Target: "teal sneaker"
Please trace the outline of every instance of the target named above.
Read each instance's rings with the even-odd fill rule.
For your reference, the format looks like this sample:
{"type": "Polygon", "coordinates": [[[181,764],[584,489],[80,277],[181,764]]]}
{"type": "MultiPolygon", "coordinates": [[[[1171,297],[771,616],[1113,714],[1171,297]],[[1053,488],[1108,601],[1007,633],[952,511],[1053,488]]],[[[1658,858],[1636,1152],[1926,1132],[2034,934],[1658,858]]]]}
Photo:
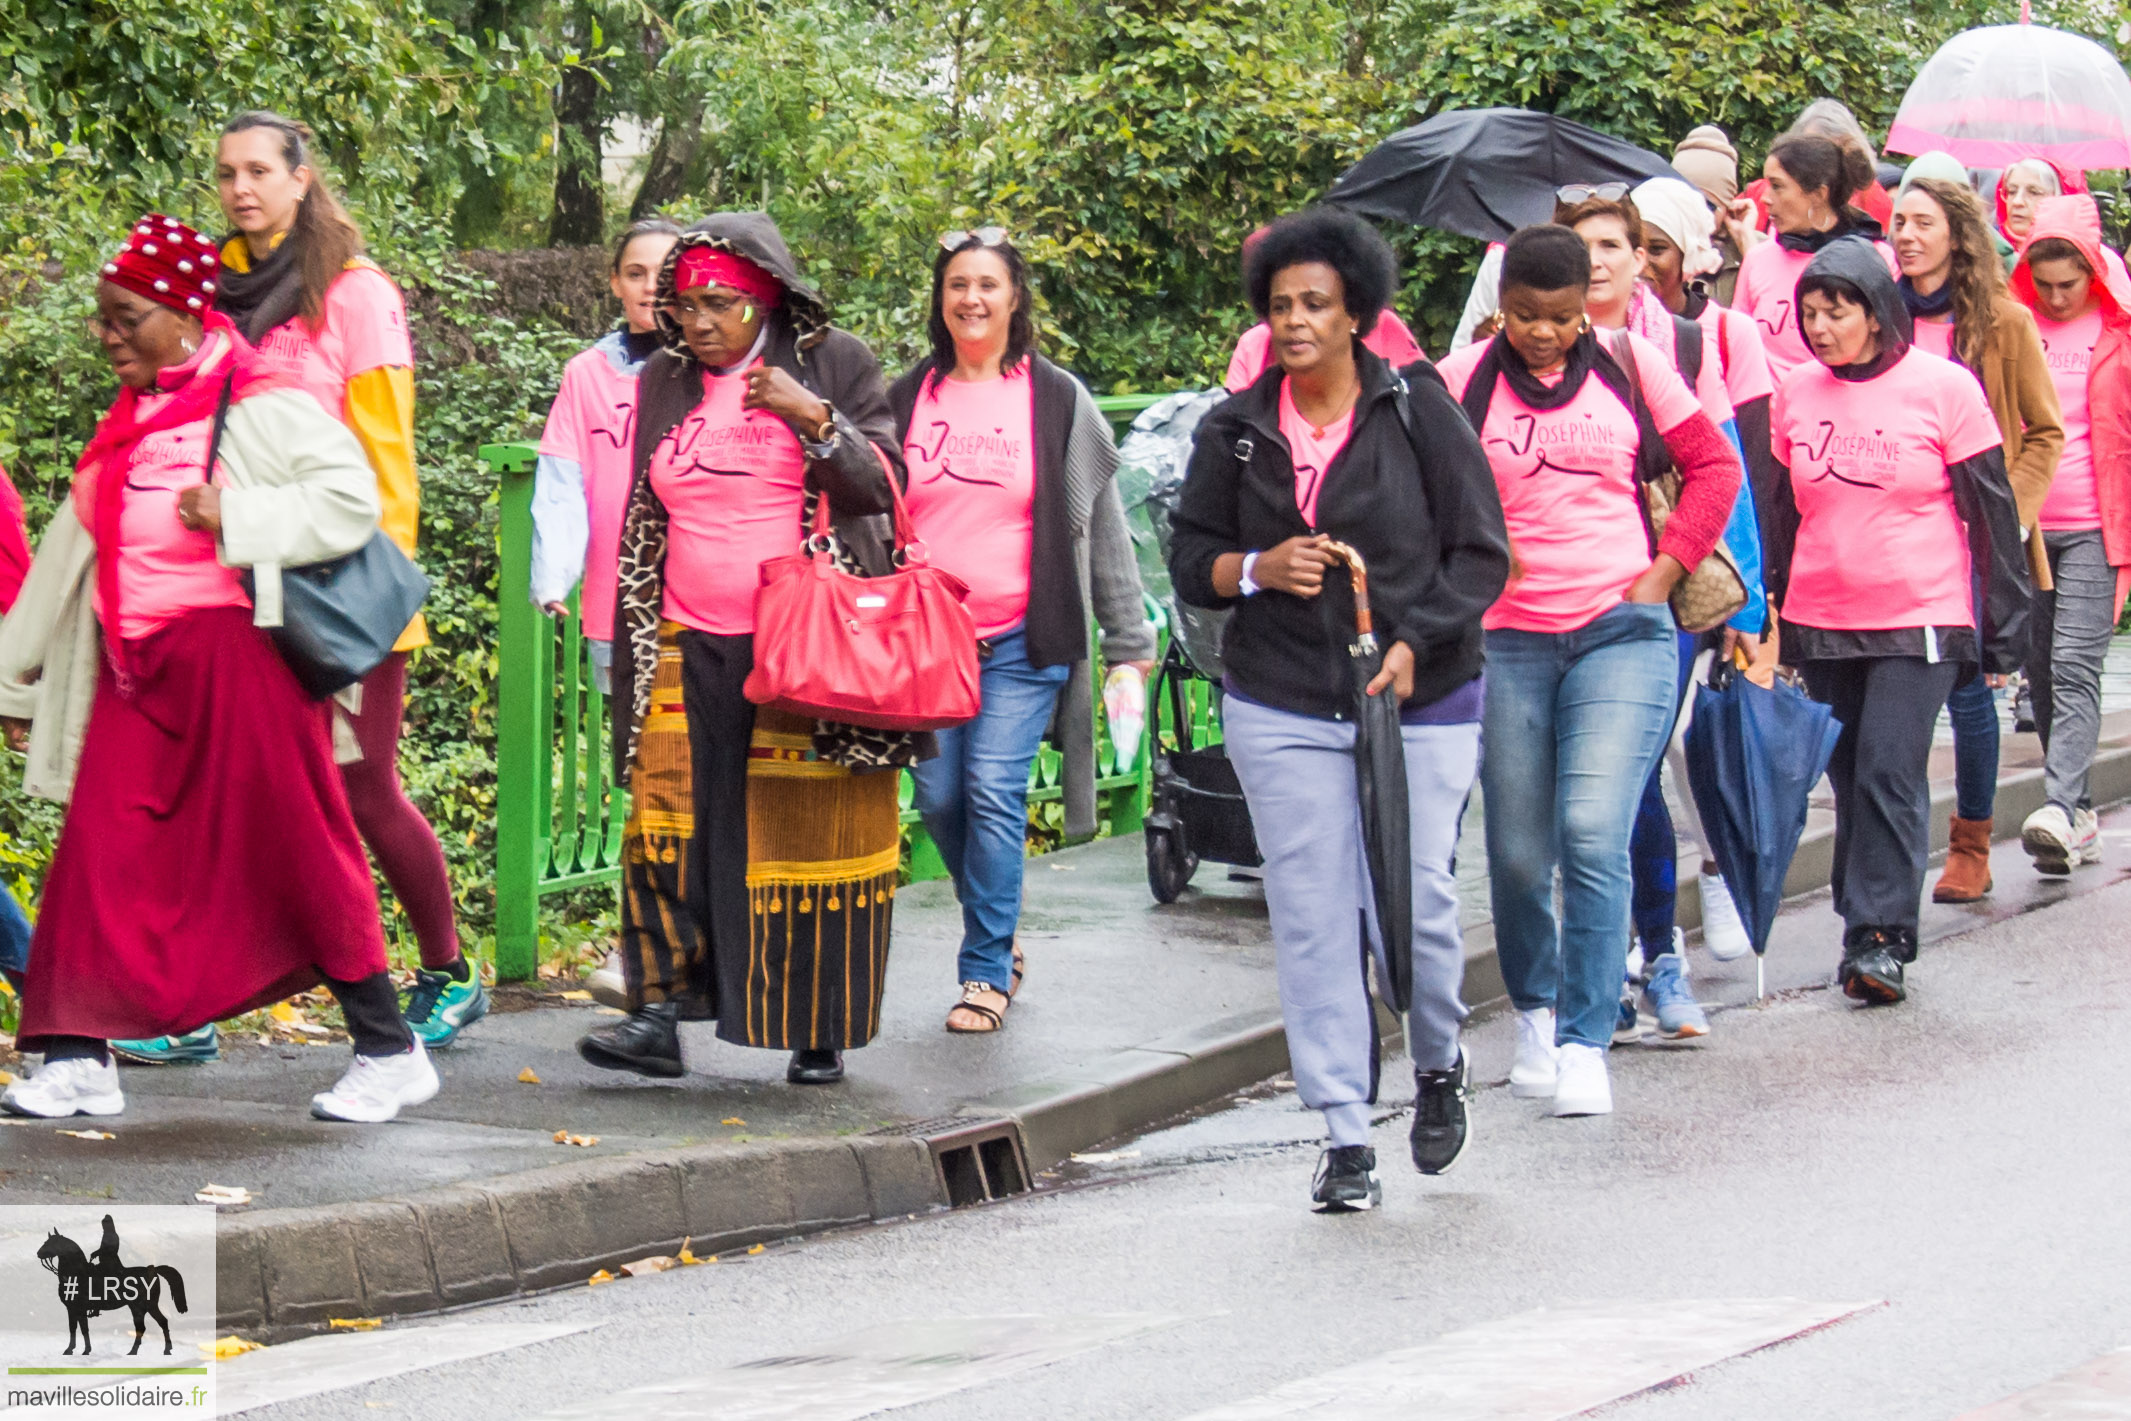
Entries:
{"type": "Polygon", "coordinates": [[[402,1014],[413,1032],[429,1049],[452,1045],[461,1030],[488,1014],[490,998],[470,962],[468,979],[460,983],[445,972],[417,969],[415,986],[410,990],[402,1014]]]}
{"type": "Polygon", "coordinates": [[[114,1040],[107,1043],[112,1053],[129,1062],[148,1065],[209,1063],[219,1059],[219,1037],[217,1025],[211,1023],[194,1031],[181,1035],[139,1040],[114,1040]]]}

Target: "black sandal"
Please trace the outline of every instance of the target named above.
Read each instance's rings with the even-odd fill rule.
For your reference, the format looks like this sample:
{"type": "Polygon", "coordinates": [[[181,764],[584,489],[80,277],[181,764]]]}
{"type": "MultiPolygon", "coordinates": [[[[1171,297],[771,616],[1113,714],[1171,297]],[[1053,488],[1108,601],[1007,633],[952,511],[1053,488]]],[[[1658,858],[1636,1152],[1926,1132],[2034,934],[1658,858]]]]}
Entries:
{"type": "Polygon", "coordinates": [[[955,1034],[991,1034],[1003,1029],[1005,1004],[1010,1004],[1011,996],[983,982],[967,982],[962,985],[962,999],[950,1012],[944,1029],[955,1034]],[[957,1026],[954,1022],[954,1012],[963,1010],[975,1013],[988,1023],[977,1027],[957,1026]],[[1003,996],[1005,1001],[1000,1008],[994,1009],[976,998],[988,994],[1003,996]]]}
{"type": "Polygon", "coordinates": [[[1021,987],[1026,974],[1026,961],[1024,953],[1017,943],[1013,944],[1012,955],[1011,982],[1006,994],[1010,1000],[1017,994],[1021,987]]]}

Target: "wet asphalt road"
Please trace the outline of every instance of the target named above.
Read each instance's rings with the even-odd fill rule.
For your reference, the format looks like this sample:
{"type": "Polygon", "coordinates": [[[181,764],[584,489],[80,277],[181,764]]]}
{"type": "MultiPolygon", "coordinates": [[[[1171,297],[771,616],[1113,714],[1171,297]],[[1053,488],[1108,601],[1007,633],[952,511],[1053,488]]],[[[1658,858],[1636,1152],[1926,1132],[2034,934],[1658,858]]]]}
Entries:
{"type": "MultiPolygon", "coordinates": [[[[740,1409],[754,1377],[805,1378],[803,1364],[721,1379],[700,1410],[614,1394],[770,1357],[820,1357],[847,1335],[880,1322],[966,1318],[970,1338],[1010,1331],[1038,1344],[1089,1314],[1149,1314],[1143,1330],[1029,1370],[989,1365],[978,1341],[938,1358],[950,1394],[885,1413],[909,1421],[1130,1416],[1175,1421],[1291,1381],[1542,1307],[1605,1304],[1620,1339],[1677,1300],[1711,1298],[1886,1304],[1780,1346],[1697,1369],[1686,1382],[1620,1402],[1606,1414],[1626,1418],[1953,1418],[2131,1343],[2131,889],[2115,868],[2085,871],[2073,888],[2035,887],[2011,847],[1999,852],[2003,920],[1939,910],[1906,1007],[1863,1012],[1818,983],[1832,962],[1827,905],[1809,900],[1787,913],[1774,957],[1778,994],[1751,1005],[1751,973],[1695,959],[1701,996],[1730,1004],[1701,1048],[1626,1047],[1611,1054],[1619,1112],[1606,1120],[1556,1121],[1492,1083],[1475,1105],[1476,1142],[1451,1175],[1426,1181],[1404,1162],[1404,1067],[1389,1069],[1378,1139],[1387,1194],[1381,1213],[1326,1219],[1305,1207],[1318,1123],[1278,1086],[1137,1142],[1024,1200],[775,1248],[751,1257],[456,1314],[456,1322],[586,1324],[588,1331],[250,1412],[275,1421],[389,1415],[522,1418],[582,1404],[588,1416],[843,1416],[826,1373],[811,1410],[740,1409]]],[[[1509,1022],[1498,1014],[1470,1035],[1484,1077],[1498,1083],[1508,1067],[1509,1022]]],[[[425,1347],[417,1322],[392,1332],[411,1359],[425,1347]]],[[[1325,1415],[1416,1415],[1354,1401],[1325,1415]]],[[[1494,1361],[1513,1373],[1525,1360],[1508,1346],[1494,1361]]]]}

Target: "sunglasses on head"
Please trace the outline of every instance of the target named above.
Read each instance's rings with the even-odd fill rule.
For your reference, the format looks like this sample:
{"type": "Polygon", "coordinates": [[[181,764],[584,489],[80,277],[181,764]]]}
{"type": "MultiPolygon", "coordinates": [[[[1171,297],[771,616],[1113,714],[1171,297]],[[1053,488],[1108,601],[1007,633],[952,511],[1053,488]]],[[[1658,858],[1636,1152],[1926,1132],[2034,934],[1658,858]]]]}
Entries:
{"type": "Polygon", "coordinates": [[[974,229],[946,231],[940,234],[938,241],[943,250],[954,252],[972,243],[987,248],[1000,246],[1006,243],[1009,235],[1007,229],[1001,226],[986,226],[974,229]]]}
{"type": "Polygon", "coordinates": [[[1569,184],[1556,188],[1556,197],[1560,203],[1573,206],[1589,200],[1618,201],[1626,197],[1632,188],[1627,182],[1609,182],[1600,184],[1569,184]]]}

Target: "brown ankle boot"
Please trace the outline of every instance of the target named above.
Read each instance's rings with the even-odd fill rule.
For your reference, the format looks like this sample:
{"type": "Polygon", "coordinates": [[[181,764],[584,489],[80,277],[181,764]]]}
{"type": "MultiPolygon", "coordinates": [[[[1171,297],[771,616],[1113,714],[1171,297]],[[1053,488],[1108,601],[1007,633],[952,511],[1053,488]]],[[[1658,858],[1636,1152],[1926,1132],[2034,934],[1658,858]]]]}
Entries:
{"type": "Polygon", "coordinates": [[[1951,822],[1950,846],[1942,874],[1933,891],[1933,901],[1941,903],[1961,903],[1977,901],[1989,893],[1992,887],[1989,857],[1992,820],[1968,820],[1956,817],[1951,822]]]}

